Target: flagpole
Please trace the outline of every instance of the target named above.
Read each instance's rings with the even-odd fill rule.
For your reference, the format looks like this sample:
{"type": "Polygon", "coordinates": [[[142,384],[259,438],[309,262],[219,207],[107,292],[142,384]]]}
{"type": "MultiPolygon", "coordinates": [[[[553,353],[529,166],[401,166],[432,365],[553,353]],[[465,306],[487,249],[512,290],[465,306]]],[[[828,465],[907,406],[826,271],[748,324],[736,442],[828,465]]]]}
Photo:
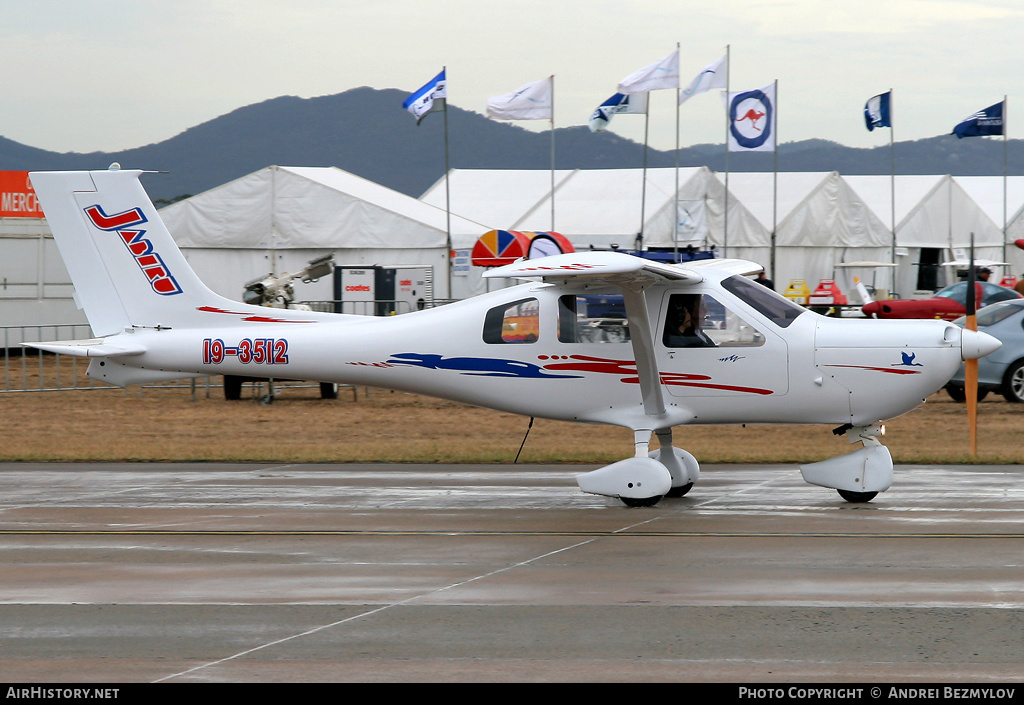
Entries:
{"type": "MultiPolygon", "coordinates": [[[[679,260],[678,230],[679,218],[678,202],[679,198],[679,162],[680,140],[680,96],[681,86],[677,85],[676,102],[676,126],[675,169],[674,192],[673,232],[674,252],[674,258],[677,263],[679,260]]],[[[677,42],[677,54],[680,49],[680,42],[677,42]]]]}
{"type": "Polygon", "coordinates": [[[775,131],[774,137],[773,180],[773,225],[771,239],[770,267],[771,273],[771,279],[775,280],[776,258],[777,226],[777,187],[778,165],[778,151],[780,143],[778,135],[778,112],[779,108],[778,85],[777,78],[774,83],[775,89],[775,102],[773,114],[773,119],[774,125],[770,125],[769,128],[775,131]]]}
{"type": "MultiPolygon", "coordinates": [[[[450,188],[449,143],[447,99],[445,97],[444,120],[444,140],[445,174],[446,216],[446,230],[447,290],[448,288],[447,298],[452,299],[452,263],[451,259],[452,247],[451,221],[450,200],[450,188]]],[[[443,70],[447,84],[446,65],[443,70]]]]}
{"type": "Polygon", "coordinates": [[[648,163],[648,137],[650,105],[650,92],[647,93],[648,103],[648,108],[645,114],[645,131],[642,170],[641,207],[641,213],[639,235],[640,233],[640,247],[637,249],[643,249],[643,238],[645,226],[646,183],[646,179],[648,163]]]}
{"type": "Polygon", "coordinates": [[[723,227],[723,249],[722,256],[727,258],[728,252],[728,213],[729,191],[729,125],[730,109],[729,102],[731,63],[730,45],[726,46],[726,88],[725,113],[725,139],[724,143],[725,151],[725,187],[723,215],[724,216],[723,227]]]}
{"type": "MultiPolygon", "coordinates": [[[[891,220],[891,259],[893,264],[896,265],[896,253],[897,239],[895,213],[895,168],[894,145],[893,94],[893,89],[890,87],[889,96],[890,150],[890,159],[891,165],[890,182],[891,196],[890,200],[891,220]]],[[[890,285],[890,295],[896,288],[896,267],[893,267],[890,285]]]]}
{"type": "Polygon", "coordinates": [[[554,121],[554,74],[550,76],[551,85],[551,113],[550,124],[551,158],[551,231],[555,231],[555,144],[554,121]]]}
{"type": "Polygon", "coordinates": [[[1007,191],[1008,157],[1007,140],[1008,134],[1007,111],[1008,107],[1007,102],[1007,96],[1004,95],[1002,118],[1003,123],[1002,128],[1003,133],[1004,157],[1003,192],[1003,221],[1002,244],[1002,261],[1007,262],[1007,191]]]}

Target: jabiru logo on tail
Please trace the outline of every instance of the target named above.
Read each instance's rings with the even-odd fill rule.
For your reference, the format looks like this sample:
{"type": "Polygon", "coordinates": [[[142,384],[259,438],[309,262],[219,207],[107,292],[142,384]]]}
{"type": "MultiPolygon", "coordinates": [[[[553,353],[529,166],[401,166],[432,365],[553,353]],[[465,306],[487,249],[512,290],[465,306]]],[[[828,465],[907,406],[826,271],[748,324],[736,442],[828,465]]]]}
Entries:
{"type": "Polygon", "coordinates": [[[153,250],[152,242],[144,237],[146,230],[130,229],[147,222],[147,218],[140,208],[133,208],[117,214],[107,215],[99,204],[84,208],[86,214],[95,227],[103,231],[117,233],[147,278],[151,287],[155,293],[166,296],[182,293],[181,288],[158,253],[153,250]]]}

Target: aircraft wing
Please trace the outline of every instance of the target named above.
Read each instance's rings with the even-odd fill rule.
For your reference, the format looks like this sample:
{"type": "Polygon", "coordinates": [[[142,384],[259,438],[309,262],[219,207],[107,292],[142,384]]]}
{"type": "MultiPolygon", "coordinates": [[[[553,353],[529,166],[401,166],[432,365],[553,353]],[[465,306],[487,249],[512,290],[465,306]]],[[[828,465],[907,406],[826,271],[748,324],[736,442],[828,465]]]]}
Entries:
{"type": "Polygon", "coordinates": [[[489,270],[482,275],[488,278],[512,278],[552,280],[565,280],[575,278],[582,278],[590,282],[602,281],[619,285],[639,281],[654,283],[659,279],[695,284],[704,280],[704,276],[688,268],[664,264],[634,256],[615,252],[576,252],[529,260],[521,260],[511,264],[489,270]]]}

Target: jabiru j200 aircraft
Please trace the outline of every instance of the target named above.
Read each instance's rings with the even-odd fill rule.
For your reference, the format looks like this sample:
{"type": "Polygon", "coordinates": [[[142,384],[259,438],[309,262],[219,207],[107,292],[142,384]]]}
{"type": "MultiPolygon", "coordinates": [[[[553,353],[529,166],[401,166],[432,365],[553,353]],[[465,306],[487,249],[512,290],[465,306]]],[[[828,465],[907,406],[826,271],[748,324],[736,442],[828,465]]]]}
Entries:
{"type": "Polygon", "coordinates": [[[141,171],[112,168],[104,171],[32,173],[32,182],[96,339],[32,344],[52,352],[91,358],[88,376],[119,385],[219,374],[302,379],[375,386],[435,396],[527,416],[626,427],[634,432],[634,456],[577,476],[582,491],[619,498],[629,506],[653,505],[663,497],[685,495],[700,477],[695,456],[673,445],[674,428],[697,424],[829,424],[858,448],[842,456],[800,467],[806,482],[835,489],[848,501],[864,502],[890,487],[894,473],[891,454],[880,442],[880,422],[910,412],[948,381],[964,360],[989,354],[1000,346],[993,337],[936,320],[860,320],[823,318],[749,279],[762,267],[749,261],[722,259],[667,265],[615,252],[581,252],[521,261],[489,271],[485,276],[524,279],[525,283],[444,306],[389,318],[262,308],[232,301],[212,293],[190,269],[139,181],[141,171]]]}

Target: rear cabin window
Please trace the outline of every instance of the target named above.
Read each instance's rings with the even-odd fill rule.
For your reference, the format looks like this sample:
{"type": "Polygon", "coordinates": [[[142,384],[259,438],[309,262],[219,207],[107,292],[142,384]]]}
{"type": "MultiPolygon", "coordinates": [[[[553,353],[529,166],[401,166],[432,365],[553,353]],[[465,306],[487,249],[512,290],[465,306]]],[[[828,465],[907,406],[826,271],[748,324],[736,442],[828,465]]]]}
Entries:
{"type": "Polygon", "coordinates": [[[622,295],[564,295],[559,298],[558,321],[558,341],[565,343],[621,343],[630,341],[630,334],[622,295]]]}
{"type": "Polygon", "coordinates": [[[483,339],[485,343],[494,344],[526,344],[538,342],[539,334],[539,305],[537,299],[530,298],[520,300],[490,309],[486,314],[483,331],[483,339]]]}

